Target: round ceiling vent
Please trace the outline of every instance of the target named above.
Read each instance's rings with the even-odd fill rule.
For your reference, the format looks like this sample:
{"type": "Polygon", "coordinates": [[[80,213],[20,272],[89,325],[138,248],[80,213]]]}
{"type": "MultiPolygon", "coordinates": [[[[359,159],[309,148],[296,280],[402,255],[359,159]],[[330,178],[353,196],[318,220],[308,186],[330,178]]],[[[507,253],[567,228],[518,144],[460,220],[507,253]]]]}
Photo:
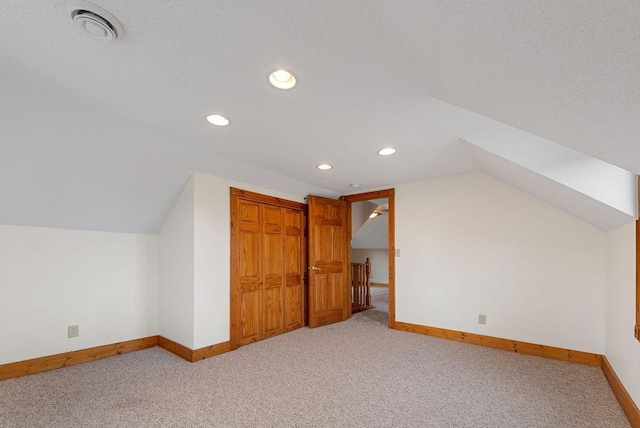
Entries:
{"type": "Polygon", "coordinates": [[[105,41],[111,41],[123,35],[123,28],[119,21],[111,14],[97,5],[81,0],[73,0],[66,3],[66,8],[74,22],[81,28],[93,37],[105,41]]]}

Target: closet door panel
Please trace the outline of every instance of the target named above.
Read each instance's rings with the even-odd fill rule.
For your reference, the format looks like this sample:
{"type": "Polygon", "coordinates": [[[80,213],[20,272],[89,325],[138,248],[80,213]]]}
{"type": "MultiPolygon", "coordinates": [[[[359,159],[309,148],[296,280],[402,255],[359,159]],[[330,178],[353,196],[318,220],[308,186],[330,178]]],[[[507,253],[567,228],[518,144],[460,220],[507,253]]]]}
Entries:
{"type": "Polygon", "coordinates": [[[284,229],[283,225],[284,219],[284,208],[262,205],[264,222],[263,227],[263,272],[264,280],[263,289],[264,337],[270,337],[284,332],[283,305],[284,265],[284,229]]]}
{"type": "Polygon", "coordinates": [[[302,225],[303,217],[301,211],[289,210],[285,210],[285,276],[284,299],[284,327],[285,331],[289,331],[301,327],[303,323],[303,308],[302,304],[303,292],[302,247],[302,225]]]}
{"type": "Polygon", "coordinates": [[[260,204],[240,200],[238,204],[239,222],[238,240],[239,252],[238,268],[239,272],[238,278],[239,320],[239,332],[238,343],[241,345],[253,342],[263,338],[261,274],[262,270],[262,235],[260,225],[260,204]]]}
{"type": "Polygon", "coordinates": [[[239,345],[243,345],[263,339],[262,328],[261,290],[248,291],[242,291],[240,294],[240,332],[239,345]]]}

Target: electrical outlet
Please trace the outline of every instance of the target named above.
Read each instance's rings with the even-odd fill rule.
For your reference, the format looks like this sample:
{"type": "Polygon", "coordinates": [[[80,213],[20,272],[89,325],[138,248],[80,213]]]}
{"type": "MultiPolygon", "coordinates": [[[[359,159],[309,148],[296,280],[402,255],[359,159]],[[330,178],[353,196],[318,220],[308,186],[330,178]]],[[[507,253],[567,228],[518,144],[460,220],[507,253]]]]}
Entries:
{"type": "Polygon", "coordinates": [[[400,257],[401,252],[400,249],[395,249],[395,257],[400,257]]]}
{"type": "Polygon", "coordinates": [[[79,336],[79,326],[77,325],[71,325],[73,326],[68,326],[68,338],[74,338],[79,336]]]}
{"type": "Polygon", "coordinates": [[[481,324],[486,324],[486,315],[484,314],[479,314],[478,319],[478,323],[481,324]]]}

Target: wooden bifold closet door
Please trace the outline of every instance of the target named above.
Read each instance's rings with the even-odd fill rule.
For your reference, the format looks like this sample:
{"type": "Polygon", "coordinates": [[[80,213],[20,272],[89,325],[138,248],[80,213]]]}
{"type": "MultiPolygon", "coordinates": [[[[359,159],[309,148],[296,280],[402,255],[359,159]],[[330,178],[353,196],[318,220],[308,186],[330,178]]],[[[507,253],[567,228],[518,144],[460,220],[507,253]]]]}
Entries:
{"type": "Polygon", "coordinates": [[[292,202],[294,208],[261,202],[259,196],[269,201],[268,197],[232,188],[232,237],[231,290],[232,294],[231,323],[232,344],[240,346],[280,334],[300,327],[304,324],[303,251],[304,211],[295,207],[304,205],[292,202]]]}

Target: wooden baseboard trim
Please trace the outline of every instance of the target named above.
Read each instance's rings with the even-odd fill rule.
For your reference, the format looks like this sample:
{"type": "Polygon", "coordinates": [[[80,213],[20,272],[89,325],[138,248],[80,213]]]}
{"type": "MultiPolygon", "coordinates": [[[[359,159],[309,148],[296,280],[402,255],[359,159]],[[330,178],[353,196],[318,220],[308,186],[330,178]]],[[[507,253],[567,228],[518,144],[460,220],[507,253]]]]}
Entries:
{"type": "Polygon", "coordinates": [[[192,362],[193,362],[209,358],[225,353],[230,352],[231,348],[230,345],[230,341],[228,341],[202,348],[197,349],[193,351],[192,362]]]}
{"type": "Polygon", "coordinates": [[[189,348],[176,342],[162,336],[158,336],[158,346],[186,360],[190,362],[192,361],[192,357],[193,351],[189,348]]]}
{"type": "Polygon", "coordinates": [[[593,366],[600,366],[602,355],[579,351],[506,339],[432,327],[400,322],[396,321],[391,328],[403,331],[410,332],[467,343],[513,352],[531,355],[593,366]]]}
{"type": "Polygon", "coordinates": [[[640,411],[613,369],[608,360],[605,356],[602,356],[602,364],[601,362],[602,369],[616,397],[633,428],[640,428],[640,411]]]}
{"type": "Polygon", "coordinates": [[[371,282],[370,285],[372,286],[385,287],[389,287],[389,286],[388,282],[387,284],[383,283],[379,283],[371,282]]]}
{"type": "Polygon", "coordinates": [[[138,339],[106,345],[74,351],[22,361],[0,365],[0,380],[4,380],[23,376],[97,360],[118,355],[153,347],[158,345],[158,336],[152,336],[144,338],[138,339]]]}
{"type": "Polygon", "coordinates": [[[190,362],[193,362],[216,356],[228,352],[230,352],[231,348],[229,341],[193,350],[187,347],[162,336],[159,336],[158,345],[159,346],[190,362]]]}
{"type": "Polygon", "coordinates": [[[159,346],[183,358],[188,361],[193,362],[219,355],[231,351],[229,341],[194,350],[188,348],[178,343],[161,336],[151,336],[149,337],[95,347],[27,360],[0,365],[0,381],[24,376],[106,358],[153,347],[159,346]]]}

